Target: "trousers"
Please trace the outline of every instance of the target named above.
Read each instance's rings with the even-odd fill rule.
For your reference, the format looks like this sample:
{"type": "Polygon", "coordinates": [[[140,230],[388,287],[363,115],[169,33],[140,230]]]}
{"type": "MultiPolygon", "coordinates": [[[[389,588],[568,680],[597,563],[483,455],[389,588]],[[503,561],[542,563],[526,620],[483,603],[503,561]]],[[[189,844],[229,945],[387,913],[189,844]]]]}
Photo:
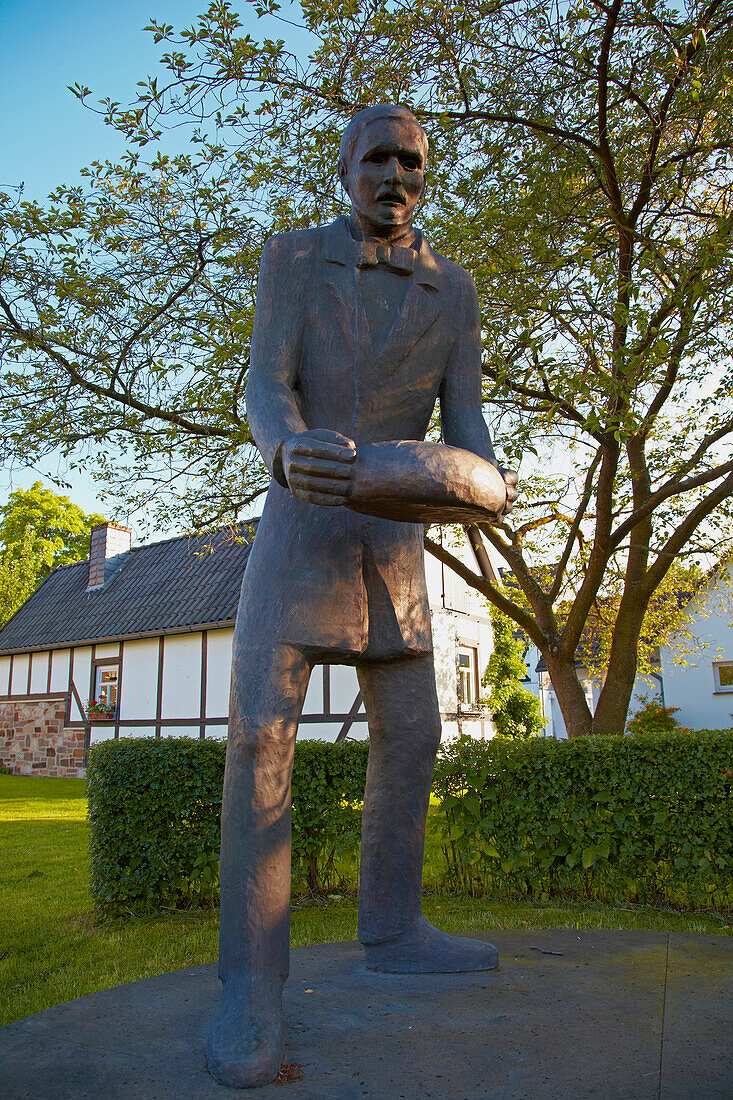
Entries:
{"type": "MultiPolygon", "coordinates": [[[[292,646],[260,638],[234,645],[229,732],[223,796],[221,857],[220,976],[224,982],[238,975],[287,978],[289,970],[289,948],[291,860],[291,780],[296,732],[311,672],[319,657],[292,646]]],[[[421,894],[425,828],[434,762],[441,735],[441,728],[432,655],[354,661],[367,714],[370,744],[362,823],[359,904],[359,940],[364,944],[381,943],[408,930],[421,918],[421,894]]]]}

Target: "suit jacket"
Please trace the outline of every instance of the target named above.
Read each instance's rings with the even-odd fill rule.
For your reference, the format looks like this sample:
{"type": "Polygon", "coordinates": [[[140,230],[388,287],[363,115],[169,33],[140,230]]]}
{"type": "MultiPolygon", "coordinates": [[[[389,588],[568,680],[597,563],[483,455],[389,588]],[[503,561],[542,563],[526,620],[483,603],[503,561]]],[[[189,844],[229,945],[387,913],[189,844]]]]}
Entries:
{"type": "MultiPolygon", "coordinates": [[[[318,427],[339,431],[359,444],[399,439],[424,440],[437,398],[441,399],[444,440],[494,460],[481,408],[480,330],[478,302],[473,282],[463,269],[434,252],[419,235],[414,274],[409,279],[402,306],[382,348],[374,347],[360,294],[355,245],[345,218],[328,226],[274,236],[265,245],[260,271],[246,402],[252,434],[271,472],[281,443],[293,434],[318,427]]],[[[421,525],[362,516],[343,506],[325,507],[307,503],[272,481],[244,577],[239,636],[263,636],[305,648],[325,659],[379,658],[432,651],[421,525]]]]}

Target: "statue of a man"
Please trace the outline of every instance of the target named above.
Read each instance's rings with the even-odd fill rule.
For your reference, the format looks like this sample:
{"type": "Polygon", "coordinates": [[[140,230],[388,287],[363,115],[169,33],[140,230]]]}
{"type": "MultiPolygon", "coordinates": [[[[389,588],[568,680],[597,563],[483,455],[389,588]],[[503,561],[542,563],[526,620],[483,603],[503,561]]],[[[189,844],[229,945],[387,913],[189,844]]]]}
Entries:
{"type": "MultiPolygon", "coordinates": [[[[355,664],[368,718],[370,749],[362,828],[359,929],[368,969],[400,973],[454,972],[493,969],[499,961],[493,945],[449,936],[428,925],[420,910],[424,835],[434,760],[441,733],[424,566],[422,524],[357,513],[350,508],[360,447],[384,441],[423,440],[439,398],[444,442],[497,465],[482,412],[479,309],[475,286],[466,271],[433,251],[411,221],[423,193],[428,138],[412,112],[401,106],[383,105],[358,112],[342,136],[338,176],[351,201],[351,215],[324,227],[278,235],[268,241],[262,258],[246,398],[252,434],[273,477],[247,567],[235,634],[229,731],[222,819],[220,969],[223,999],[207,1041],[209,1070],[219,1082],[242,1088],[265,1084],[276,1077],[285,1051],[281,993],[289,970],[290,782],[297,726],[312,667],[323,662],[355,664]]],[[[499,479],[504,509],[516,498],[516,476],[499,479]]]]}

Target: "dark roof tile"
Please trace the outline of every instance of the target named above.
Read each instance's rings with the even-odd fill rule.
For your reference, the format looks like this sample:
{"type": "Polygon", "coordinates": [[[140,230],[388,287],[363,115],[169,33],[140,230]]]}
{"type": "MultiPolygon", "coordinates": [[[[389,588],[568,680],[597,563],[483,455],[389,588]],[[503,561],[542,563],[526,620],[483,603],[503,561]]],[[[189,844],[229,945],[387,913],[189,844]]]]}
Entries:
{"type": "Polygon", "coordinates": [[[88,561],[61,566],[54,570],[0,631],[0,654],[87,642],[134,637],[143,634],[182,631],[214,623],[234,623],[244,570],[252,543],[241,540],[250,537],[254,526],[245,523],[239,529],[223,528],[203,537],[186,536],[135,548],[118,558],[120,567],[101,589],[87,592],[88,561]]]}

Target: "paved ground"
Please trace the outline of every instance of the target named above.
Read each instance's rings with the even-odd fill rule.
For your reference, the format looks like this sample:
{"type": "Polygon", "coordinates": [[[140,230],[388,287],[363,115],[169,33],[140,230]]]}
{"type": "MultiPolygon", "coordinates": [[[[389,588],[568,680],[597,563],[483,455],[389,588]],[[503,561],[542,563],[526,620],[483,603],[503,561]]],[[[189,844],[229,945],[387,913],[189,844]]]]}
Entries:
{"type": "Polygon", "coordinates": [[[125,985],[51,1009],[0,1029],[0,1094],[4,1100],[204,1100],[251,1094],[259,1100],[447,1100],[576,1098],[733,1099],[733,938],[653,933],[551,931],[491,934],[503,959],[498,972],[456,976],[392,976],[367,973],[358,944],[325,945],[294,950],[286,1003],[290,1039],[288,1061],[301,1064],[302,1079],[244,1094],[215,1085],[206,1072],[201,1035],[217,1004],[218,986],[214,966],[204,966],[125,985]]]}

